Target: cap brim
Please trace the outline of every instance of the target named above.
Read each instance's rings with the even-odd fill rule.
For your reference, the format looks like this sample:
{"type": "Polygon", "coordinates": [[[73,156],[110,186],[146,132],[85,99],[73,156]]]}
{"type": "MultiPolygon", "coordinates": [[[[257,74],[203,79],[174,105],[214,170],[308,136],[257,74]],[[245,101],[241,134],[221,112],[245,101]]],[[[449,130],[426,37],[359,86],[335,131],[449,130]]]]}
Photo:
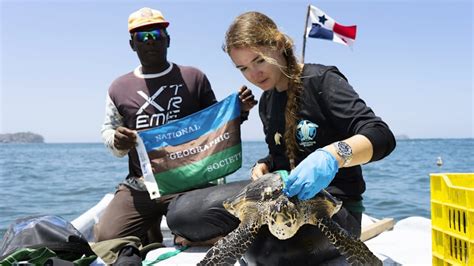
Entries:
{"type": "Polygon", "coordinates": [[[154,25],[161,26],[163,28],[167,28],[169,26],[169,22],[158,22],[160,23],[152,22],[148,22],[150,23],[145,23],[140,25],[133,28],[129,28],[129,31],[130,33],[138,30],[142,28],[147,26],[154,25]]]}

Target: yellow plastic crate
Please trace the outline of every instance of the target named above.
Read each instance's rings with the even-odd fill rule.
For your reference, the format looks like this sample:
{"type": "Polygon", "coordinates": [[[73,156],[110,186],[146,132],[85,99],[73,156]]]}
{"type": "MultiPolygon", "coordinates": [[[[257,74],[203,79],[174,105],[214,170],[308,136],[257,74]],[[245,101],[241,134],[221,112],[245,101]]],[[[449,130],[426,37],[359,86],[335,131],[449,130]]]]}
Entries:
{"type": "Polygon", "coordinates": [[[438,173],[440,174],[430,174],[431,204],[432,236],[432,265],[474,265],[474,173],[438,173]]]}

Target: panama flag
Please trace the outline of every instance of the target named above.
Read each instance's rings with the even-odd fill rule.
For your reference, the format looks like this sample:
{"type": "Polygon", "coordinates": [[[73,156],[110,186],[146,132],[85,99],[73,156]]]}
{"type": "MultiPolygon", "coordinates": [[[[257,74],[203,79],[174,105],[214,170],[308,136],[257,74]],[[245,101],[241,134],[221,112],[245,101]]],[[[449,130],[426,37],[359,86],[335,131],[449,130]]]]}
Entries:
{"type": "Polygon", "coordinates": [[[344,26],[338,23],[326,14],[321,10],[311,5],[309,14],[310,18],[310,25],[307,25],[307,37],[317,38],[329,40],[346,45],[347,46],[351,46],[355,40],[357,27],[356,25],[350,26],[344,26]]]}

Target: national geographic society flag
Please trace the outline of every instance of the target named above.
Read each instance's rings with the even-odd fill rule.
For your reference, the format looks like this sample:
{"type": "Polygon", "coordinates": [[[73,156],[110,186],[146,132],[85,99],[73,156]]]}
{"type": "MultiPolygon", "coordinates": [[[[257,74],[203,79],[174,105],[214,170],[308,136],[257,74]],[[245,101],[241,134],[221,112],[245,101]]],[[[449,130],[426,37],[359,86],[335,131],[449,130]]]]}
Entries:
{"type": "Polygon", "coordinates": [[[205,109],[181,119],[173,121],[158,127],[138,132],[138,143],[137,150],[147,189],[152,199],[168,194],[179,192],[202,186],[212,181],[227,175],[239,169],[242,164],[242,155],[240,129],[240,106],[238,94],[236,93],[205,109]]]}

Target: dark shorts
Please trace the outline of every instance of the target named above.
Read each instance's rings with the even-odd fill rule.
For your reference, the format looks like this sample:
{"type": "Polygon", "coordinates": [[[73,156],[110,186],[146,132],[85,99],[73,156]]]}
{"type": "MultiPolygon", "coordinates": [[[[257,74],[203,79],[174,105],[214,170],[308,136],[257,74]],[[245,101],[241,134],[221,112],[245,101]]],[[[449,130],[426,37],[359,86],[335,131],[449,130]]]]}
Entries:
{"type": "Polygon", "coordinates": [[[96,241],[100,241],[127,236],[136,236],[140,238],[143,244],[162,241],[159,229],[162,215],[166,216],[169,228],[175,234],[194,242],[208,240],[215,237],[226,235],[238,226],[239,220],[224,209],[222,202],[239,192],[249,181],[241,181],[194,190],[187,192],[164,196],[154,200],[150,199],[147,191],[139,191],[122,184],[118,188],[113,199],[104,212],[95,228],[96,241]]]}

